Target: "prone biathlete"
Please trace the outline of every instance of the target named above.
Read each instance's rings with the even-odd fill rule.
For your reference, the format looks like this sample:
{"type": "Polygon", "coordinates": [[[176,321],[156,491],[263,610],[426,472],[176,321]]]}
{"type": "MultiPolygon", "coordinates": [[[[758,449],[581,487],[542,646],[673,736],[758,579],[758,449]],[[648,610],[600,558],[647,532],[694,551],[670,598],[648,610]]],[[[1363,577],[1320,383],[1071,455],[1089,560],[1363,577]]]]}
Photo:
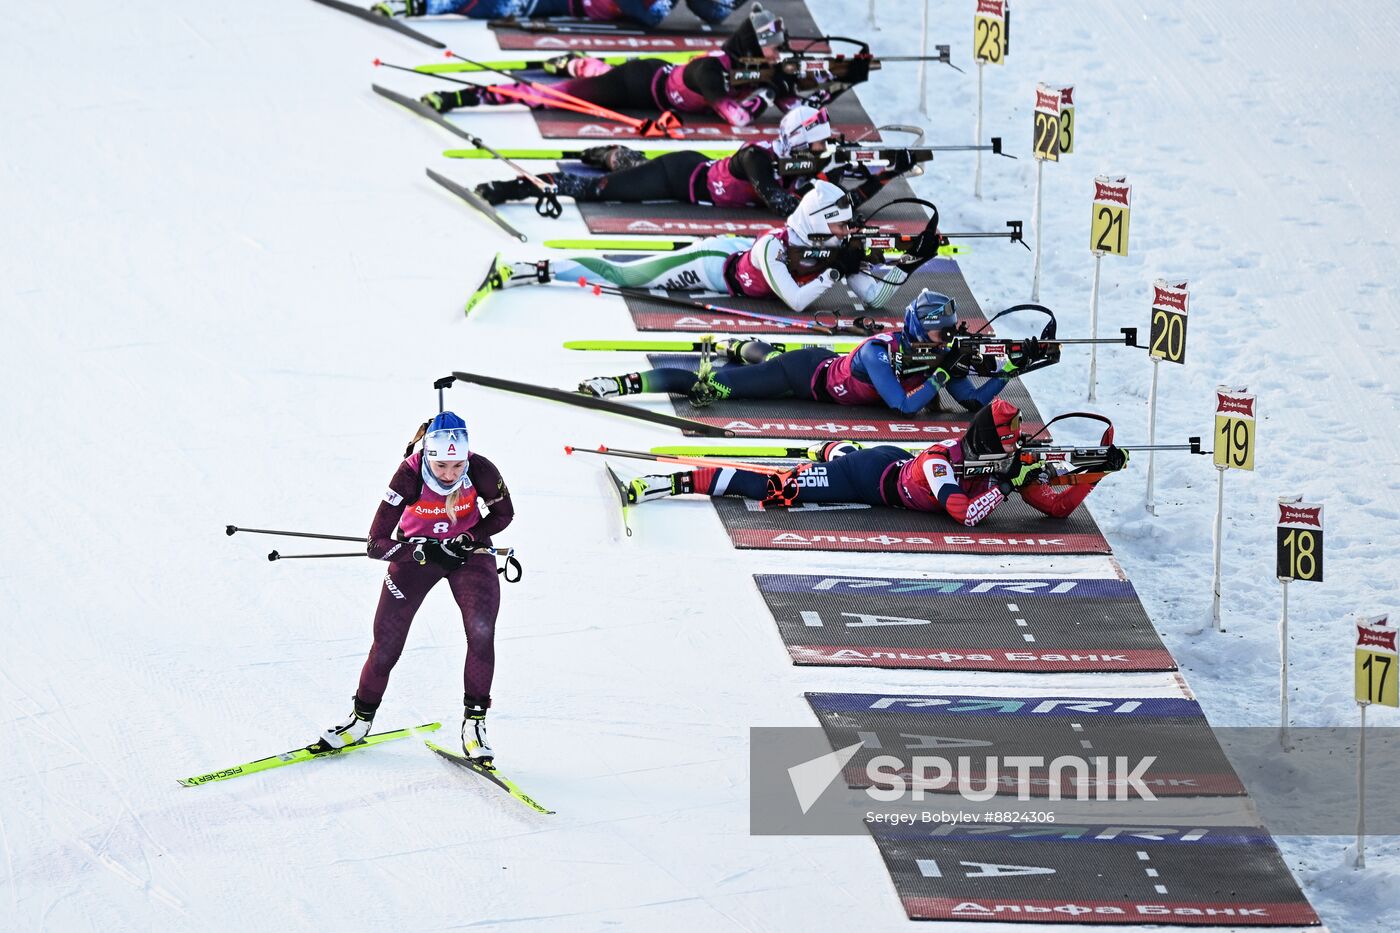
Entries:
{"type": "MultiPolygon", "coordinates": [[[[851,171],[863,179],[859,187],[849,189],[856,206],[871,198],[889,182],[908,171],[916,164],[907,152],[896,152],[890,164],[877,173],[843,166],[815,175],[783,176],[779,162],[799,155],[825,155],[832,130],[827,109],[800,104],[782,116],[775,139],[744,143],[733,155],[713,159],[697,151],[679,150],[648,159],[642,152],[619,145],[593,147],[582,152],[583,164],[603,170],[603,175],[561,171],[542,174],[538,178],[555,187],[558,195],[582,202],[612,201],[630,203],[667,201],[724,207],[765,207],[783,218],[792,213],[805,189],[817,178],[838,183],[851,171]]],[[[539,187],[527,177],[520,176],[476,185],[475,192],[492,205],[539,197],[539,187]]]]}
{"type": "MultiPolygon", "coordinates": [[[[675,0],[386,0],[370,7],[371,12],[390,17],[414,17],[448,15],[459,15],[474,19],[545,17],[574,17],[597,21],[630,21],[649,27],[658,26],[674,8],[675,0]]],[[[697,17],[711,24],[720,24],[735,8],[735,0],[685,0],[685,4],[697,17]]]]}
{"type": "Polygon", "coordinates": [[[995,399],[974,416],[963,439],[936,443],[915,455],[893,444],[865,447],[850,441],[823,441],[808,450],[809,463],[785,473],[765,473],[729,467],[704,467],[673,474],[643,476],[631,481],[625,492],[629,503],[640,503],[679,495],[742,496],[773,506],[798,506],[809,503],[854,503],[943,514],[965,526],[972,527],[984,520],[1015,491],[1032,507],[1051,517],[1066,518],[1084,501],[1102,475],[1124,468],[1128,453],[1111,445],[1112,428],[1105,433],[1105,443],[1110,445],[1110,459],[1087,481],[1062,485],[1052,483],[1060,468],[1052,463],[1010,464],[1021,445],[1019,409],[1002,399],[995,399]],[[1008,471],[984,476],[959,476],[963,463],[1007,460],[1008,471]]]}
{"type": "Polygon", "coordinates": [[[600,398],[654,392],[688,396],[692,404],[703,406],[724,399],[798,399],[846,405],[884,405],[902,414],[913,414],[934,405],[943,388],[967,410],[977,411],[997,396],[1024,361],[1010,357],[979,385],[970,376],[969,360],[976,354],[973,348],[947,342],[958,325],[953,298],[925,289],[906,308],[902,330],[872,336],[844,355],[823,347],[807,347],[784,351],[762,341],[749,339],[729,341],[723,349],[731,365],[702,371],[673,367],[587,379],[580,383],[577,391],[600,398]],[[912,359],[915,343],[928,346],[924,358],[937,347],[945,348],[939,356],[926,363],[912,359]]]}
{"type": "MultiPolygon", "coordinates": [[[[842,278],[866,306],[881,309],[908,277],[908,272],[897,266],[869,261],[861,244],[848,241],[854,212],[849,194],[830,182],[816,181],[782,227],[756,238],[723,236],[704,238],[681,250],[625,261],[589,256],[505,263],[498,254],[480,289],[468,304],[468,311],[492,290],[560,281],[643,289],[656,288],[683,291],[704,291],[757,298],[777,298],[795,311],[805,310],[842,278]],[[837,247],[816,258],[800,254],[798,248],[815,246],[837,247]]],[[[936,252],[936,237],[932,237],[930,249],[936,252]]]]}
{"type": "Polygon", "coordinates": [[[367,556],[389,562],[373,624],[373,644],[361,672],[349,718],[323,732],[325,744],[339,748],[361,741],[369,732],[413,620],[427,593],[445,578],[459,608],[467,639],[462,740],[464,754],[487,766],[494,756],[484,728],[494,673],[494,633],[501,595],[495,557],[473,553],[473,545],[491,545],[491,536],[509,526],[515,514],[511,498],[498,469],[482,455],[469,452],[466,423],[453,412],[443,412],[422,427],[393,476],[374,517],[368,536],[367,556]],[[414,558],[415,550],[423,556],[423,564],[414,558]]]}
{"type": "MultiPolygon", "coordinates": [[[[732,126],[747,126],[776,103],[783,111],[800,102],[791,83],[785,80],[739,82],[730,77],[738,61],[776,61],[787,38],[781,20],[754,3],[754,9],[719,49],[682,64],[647,58],[634,58],[614,67],[600,59],[570,54],[550,61],[547,70],[568,74],[567,79],[549,86],[564,94],[612,110],[700,113],[713,112],[732,126]]],[[[463,107],[523,104],[531,109],[568,108],[555,96],[525,81],[494,85],[471,85],[422,95],[422,102],[441,114],[463,107]]]]}

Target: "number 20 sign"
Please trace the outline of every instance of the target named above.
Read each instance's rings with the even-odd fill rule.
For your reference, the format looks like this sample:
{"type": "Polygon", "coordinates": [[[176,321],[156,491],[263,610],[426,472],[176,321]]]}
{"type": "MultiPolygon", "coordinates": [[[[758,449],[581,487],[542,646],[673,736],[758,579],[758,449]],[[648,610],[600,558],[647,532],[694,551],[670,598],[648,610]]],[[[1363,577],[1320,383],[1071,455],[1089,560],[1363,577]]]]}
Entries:
{"type": "Polygon", "coordinates": [[[1158,279],[1154,283],[1149,338],[1149,355],[1169,362],[1184,364],[1188,302],[1187,282],[1172,284],[1158,279]]]}
{"type": "Polygon", "coordinates": [[[1323,536],[1322,505],[1302,502],[1301,497],[1280,498],[1278,504],[1276,576],[1282,581],[1292,581],[1323,582],[1323,536]]]}
{"type": "Polygon", "coordinates": [[[1126,177],[1096,176],[1094,183],[1093,213],[1091,225],[1091,251],[1098,253],[1108,253],[1124,256],[1128,254],[1131,186],[1126,183],[1126,177]]]}

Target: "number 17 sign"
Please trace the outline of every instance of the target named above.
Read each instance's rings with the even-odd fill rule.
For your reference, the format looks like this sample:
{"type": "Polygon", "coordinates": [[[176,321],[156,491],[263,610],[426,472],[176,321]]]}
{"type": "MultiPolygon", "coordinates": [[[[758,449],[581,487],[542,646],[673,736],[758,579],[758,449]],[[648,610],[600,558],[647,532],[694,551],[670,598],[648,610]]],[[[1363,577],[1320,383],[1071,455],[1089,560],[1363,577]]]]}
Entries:
{"type": "Polygon", "coordinates": [[[1392,707],[1400,706],[1400,691],[1397,687],[1397,630],[1388,625],[1388,616],[1380,615],[1357,622],[1357,640],[1355,650],[1355,697],[1358,703],[1375,703],[1392,707]]]}

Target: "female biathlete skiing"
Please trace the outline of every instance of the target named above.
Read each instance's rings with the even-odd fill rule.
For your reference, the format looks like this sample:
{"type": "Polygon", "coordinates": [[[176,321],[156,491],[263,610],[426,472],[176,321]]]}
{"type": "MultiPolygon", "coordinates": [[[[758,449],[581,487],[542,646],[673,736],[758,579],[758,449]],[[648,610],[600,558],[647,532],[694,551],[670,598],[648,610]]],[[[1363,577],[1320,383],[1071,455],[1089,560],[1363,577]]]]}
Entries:
{"type": "Polygon", "coordinates": [[[715,370],[703,366],[700,372],[672,367],[587,379],[580,383],[577,391],[599,398],[653,392],[688,396],[692,404],[704,406],[723,399],[797,399],[846,405],[884,405],[905,415],[936,405],[940,390],[946,389],[962,407],[973,412],[988,404],[1022,368],[1045,366],[1042,360],[1008,356],[1000,368],[979,374],[988,377],[979,385],[970,378],[971,364],[978,355],[973,347],[948,343],[958,324],[954,300],[925,288],[906,308],[902,330],[872,336],[844,355],[816,346],[785,351],[757,339],[738,339],[726,342],[723,349],[730,365],[715,370]]]}
{"type": "MultiPolygon", "coordinates": [[[[568,79],[548,86],[562,94],[611,110],[701,113],[712,112],[734,127],[748,126],[775,103],[784,112],[799,103],[798,84],[785,76],[775,75],[772,80],[754,81],[737,79],[735,69],[742,62],[777,61],[787,40],[782,21],[757,4],[720,49],[680,65],[652,58],[634,58],[614,67],[600,59],[570,54],[548,61],[545,70],[569,75],[568,79]]],[[[523,104],[531,109],[570,108],[562,104],[559,96],[526,81],[495,85],[471,85],[422,95],[422,102],[441,114],[458,108],[523,104]]]]}
{"type": "MultiPolygon", "coordinates": [[[[577,17],[595,21],[626,20],[650,27],[658,26],[675,6],[674,0],[386,0],[369,7],[371,12],[388,17],[415,17],[459,14],[472,19],[567,17],[577,17]]],[[[711,24],[721,23],[735,8],[735,0],[685,0],[685,4],[697,17],[711,24]]]]}
{"type": "MultiPolygon", "coordinates": [[[[466,304],[468,313],[493,290],[558,281],[639,289],[662,288],[681,291],[704,291],[757,298],[776,298],[794,310],[802,312],[841,279],[870,308],[881,309],[909,276],[901,266],[870,262],[861,243],[850,240],[850,224],[854,216],[851,195],[830,182],[815,181],[782,228],[755,238],[726,236],[708,237],[678,251],[623,261],[587,256],[529,262],[504,262],[498,254],[481,287],[466,304]],[[818,257],[806,254],[809,247],[823,247],[818,257]]],[[[912,255],[915,263],[937,255],[938,234],[921,235],[912,255]]]]}
{"type": "Polygon", "coordinates": [[[974,416],[963,439],[936,443],[914,456],[902,446],[882,445],[865,448],[851,441],[821,442],[810,447],[807,457],[815,462],[780,473],[767,473],[733,467],[704,467],[674,474],[645,476],[632,480],[623,491],[630,504],[686,494],[742,496],[773,506],[798,506],[808,503],[856,503],[942,513],[970,528],[985,519],[1016,490],[1028,505],[1051,517],[1067,518],[1107,473],[1123,469],[1128,461],[1128,453],[1112,445],[1112,426],[1103,433],[1108,456],[1090,472],[1061,472],[1063,465],[1039,461],[1023,464],[1014,455],[1021,450],[1020,413],[1016,406],[997,398],[974,416]],[[961,476],[966,464],[997,464],[996,473],[961,476]]]}
{"type": "Polygon", "coordinates": [[[461,736],[464,754],[488,768],[494,755],[484,730],[494,671],[494,630],[501,596],[494,556],[472,553],[475,545],[491,545],[491,536],[510,525],[514,515],[512,501],[497,467],[479,454],[469,454],[466,423],[452,412],[443,412],[422,428],[391,479],[369,531],[368,557],[389,562],[373,624],[373,644],[360,676],[349,718],[324,732],[323,741],[336,749],[360,741],[368,734],[417,610],[432,587],[445,578],[461,611],[468,644],[464,673],[464,717],[461,736]]]}

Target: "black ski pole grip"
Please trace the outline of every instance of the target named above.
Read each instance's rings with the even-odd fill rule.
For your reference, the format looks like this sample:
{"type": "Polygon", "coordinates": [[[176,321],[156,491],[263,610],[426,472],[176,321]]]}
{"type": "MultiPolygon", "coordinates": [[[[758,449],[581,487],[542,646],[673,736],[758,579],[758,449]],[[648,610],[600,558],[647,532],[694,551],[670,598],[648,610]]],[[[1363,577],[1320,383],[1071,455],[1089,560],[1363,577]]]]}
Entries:
{"type": "Polygon", "coordinates": [[[272,550],[268,555],[268,561],[272,562],[278,560],[281,556],[277,550],[272,550]]]}
{"type": "Polygon", "coordinates": [[[225,531],[227,536],[231,536],[235,534],[239,529],[235,526],[230,524],[231,525],[227,525],[225,531]]]}

